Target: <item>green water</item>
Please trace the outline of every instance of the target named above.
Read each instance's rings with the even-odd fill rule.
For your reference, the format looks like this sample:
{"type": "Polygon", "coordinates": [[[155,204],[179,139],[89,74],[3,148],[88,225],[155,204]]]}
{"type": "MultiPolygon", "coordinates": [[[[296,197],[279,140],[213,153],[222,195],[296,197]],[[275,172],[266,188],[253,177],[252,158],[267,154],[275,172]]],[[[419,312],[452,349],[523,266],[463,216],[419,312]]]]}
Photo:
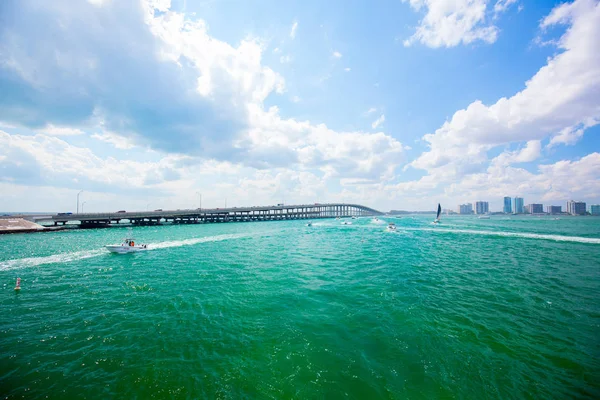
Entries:
{"type": "Polygon", "coordinates": [[[101,246],[119,241],[129,232],[120,228],[0,236],[0,393],[3,398],[138,398],[303,398],[356,398],[559,399],[600,397],[600,219],[589,217],[537,218],[493,217],[489,220],[448,216],[440,226],[430,225],[431,216],[394,218],[399,232],[391,233],[367,217],[344,227],[337,220],[319,220],[310,228],[302,221],[147,227],[133,228],[133,235],[152,249],[143,253],[120,255],[106,253],[101,246]],[[23,278],[19,295],[13,290],[17,276],[23,278]]]}

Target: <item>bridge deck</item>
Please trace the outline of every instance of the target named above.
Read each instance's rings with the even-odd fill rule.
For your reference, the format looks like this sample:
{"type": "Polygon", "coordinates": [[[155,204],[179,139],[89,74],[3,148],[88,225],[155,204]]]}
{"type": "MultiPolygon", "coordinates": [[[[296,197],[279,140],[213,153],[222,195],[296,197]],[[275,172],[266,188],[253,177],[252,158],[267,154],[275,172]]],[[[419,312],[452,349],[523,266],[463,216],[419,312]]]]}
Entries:
{"type": "Polygon", "coordinates": [[[151,211],[143,211],[108,213],[58,214],[38,221],[45,221],[52,222],[56,225],[71,222],[80,222],[81,227],[92,227],[105,226],[126,220],[131,223],[141,225],[158,224],[163,222],[182,223],[198,223],[273,220],[300,219],[311,219],[341,217],[382,215],[382,213],[369,207],[356,204],[334,203],[326,204],[294,205],[239,207],[216,209],[198,209],[151,211]]]}

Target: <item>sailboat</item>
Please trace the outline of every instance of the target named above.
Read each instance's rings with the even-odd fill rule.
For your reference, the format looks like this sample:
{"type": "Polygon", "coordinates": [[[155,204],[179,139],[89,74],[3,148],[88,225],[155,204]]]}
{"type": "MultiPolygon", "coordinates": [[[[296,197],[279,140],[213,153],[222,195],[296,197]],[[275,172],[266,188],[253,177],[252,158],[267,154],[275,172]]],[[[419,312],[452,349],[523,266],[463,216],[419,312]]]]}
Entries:
{"type": "Polygon", "coordinates": [[[442,211],[441,206],[438,202],[438,205],[436,218],[433,222],[433,224],[438,224],[442,221],[440,221],[441,209],[442,211]]]}

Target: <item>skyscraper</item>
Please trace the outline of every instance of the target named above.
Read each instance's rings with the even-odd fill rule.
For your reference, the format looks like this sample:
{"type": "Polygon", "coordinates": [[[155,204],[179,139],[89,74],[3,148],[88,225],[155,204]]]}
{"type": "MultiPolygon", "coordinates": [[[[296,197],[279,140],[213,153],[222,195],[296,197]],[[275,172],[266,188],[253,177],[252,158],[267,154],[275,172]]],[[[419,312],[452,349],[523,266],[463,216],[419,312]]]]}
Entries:
{"type": "Polygon", "coordinates": [[[561,206],[547,206],[547,213],[550,214],[560,214],[562,211],[561,206]]]}
{"type": "Polygon", "coordinates": [[[571,200],[567,202],[567,213],[568,213],[572,215],[585,215],[586,213],[586,203],[584,202],[577,202],[575,201],[571,200]]]}
{"type": "Polygon", "coordinates": [[[477,201],[475,204],[475,206],[476,214],[480,215],[481,214],[487,214],[489,211],[489,203],[484,201],[477,201]]]}
{"type": "Polygon", "coordinates": [[[526,211],[525,210],[526,213],[535,214],[542,214],[543,212],[543,205],[541,204],[537,204],[533,203],[535,204],[530,204],[525,207],[526,211]]]}
{"type": "Polygon", "coordinates": [[[591,214],[596,216],[600,215],[600,205],[591,205],[591,214]]]}
{"type": "Polygon", "coordinates": [[[515,197],[514,200],[514,206],[513,208],[515,213],[519,214],[524,213],[524,199],[519,197],[515,197]]]}
{"type": "Polygon", "coordinates": [[[473,214],[473,211],[472,204],[463,204],[459,205],[459,214],[473,214]]]}
{"type": "Polygon", "coordinates": [[[511,197],[504,197],[504,203],[503,212],[506,213],[512,213],[511,201],[511,197]]]}

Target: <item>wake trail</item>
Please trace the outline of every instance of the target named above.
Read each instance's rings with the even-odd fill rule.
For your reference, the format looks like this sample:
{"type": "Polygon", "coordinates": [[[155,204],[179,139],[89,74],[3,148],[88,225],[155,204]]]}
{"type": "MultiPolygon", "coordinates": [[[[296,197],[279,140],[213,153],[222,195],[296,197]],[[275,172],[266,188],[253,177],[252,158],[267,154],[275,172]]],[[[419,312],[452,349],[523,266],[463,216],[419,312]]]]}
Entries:
{"type": "Polygon", "coordinates": [[[483,231],[463,229],[424,228],[404,228],[404,230],[417,231],[423,231],[447,233],[457,233],[481,235],[492,236],[514,237],[546,240],[566,242],[571,242],[593,244],[600,244],[600,238],[590,238],[573,236],[569,236],[546,234],[525,233],[498,231],[483,231]]]}
{"type": "MultiPolygon", "coordinates": [[[[111,254],[105,248],[74,252],[55,254],[50,256],[25,258],[8,260],[0,262],[0,271],[6,271],[23,268],[34,267],[41,265],[59,263],[64,263],[101,256],[108,256],[111,254]]],[[[211,236],[199,238],[195,238],[149,244],[146,251],[194,245],[209,242],[215,242],[242,238],[249,235],[233,234],[225,234],[223,235],[211,236]]]]}

